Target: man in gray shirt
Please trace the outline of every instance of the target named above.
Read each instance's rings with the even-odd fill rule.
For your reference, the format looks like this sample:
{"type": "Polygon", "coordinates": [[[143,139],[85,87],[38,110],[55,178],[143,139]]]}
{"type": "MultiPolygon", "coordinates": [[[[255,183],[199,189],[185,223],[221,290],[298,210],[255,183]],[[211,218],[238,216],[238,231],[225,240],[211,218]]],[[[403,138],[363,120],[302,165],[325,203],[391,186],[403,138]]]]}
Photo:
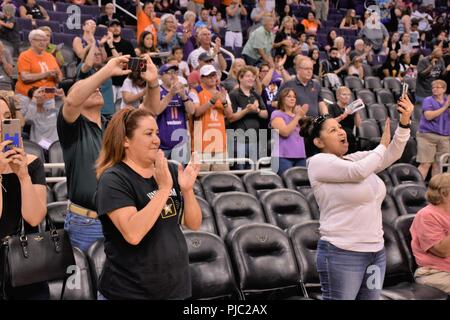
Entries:
{"type": "Polygon", "coordinates": [[[416,103],[421,103],[425,97],[431,96],[432,94],[431,84],[433,81],[445,76],[446,73],[450,70],[450,66],[445,67],[445,63],[442,57],[443,53],[442,48],[438,47],[439,48],[434,49],[430,55],[419,60],[417,67],[416,96],[416,103]]]}
{"type": "Polygon", "coordinates": [[[231,4],[226,8],[227,18],[227,30],[225,36],[225,46],[230,47],[234,49],[235,47],[242,48],[243,40],[242,28],[241,21],[241,16],[246,16],[247,12],[244,6],[242,5],[241,0],[232,0],[231,4]]]}

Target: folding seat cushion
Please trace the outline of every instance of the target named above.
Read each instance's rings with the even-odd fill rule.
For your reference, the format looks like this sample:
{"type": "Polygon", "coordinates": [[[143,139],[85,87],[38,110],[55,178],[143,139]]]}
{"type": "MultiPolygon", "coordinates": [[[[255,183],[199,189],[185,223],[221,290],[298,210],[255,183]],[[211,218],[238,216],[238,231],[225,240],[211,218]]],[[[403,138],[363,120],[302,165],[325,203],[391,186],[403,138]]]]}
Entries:
{"type": "Polygon", "coordinates": [[[404,184],[396,186],[392,191],[392,194],[396,203],[400,215],[410,214],[414,214],[427,205],[427,201],[425,196],[426,192],[426,188],[424,186],[415,184],[404,184]]]}
{"type": "Polygon", "coordinates": [[[227,192],[234,191],[238,191],[245,192],[245,188],[242,181],[239,177],[235,175],[230,173],[218,172],[214,172],[208,174],[201,179],[201,182],[206,199],[211,205],[217,194],[227,192]]]}
{"type": "Polygon", "coordinates": [[[283,180],[287,188],[298,191],[306,196],[311,190],[311,188],[306,167],[294,167],[285,171],[282,175],[283,180]]]}

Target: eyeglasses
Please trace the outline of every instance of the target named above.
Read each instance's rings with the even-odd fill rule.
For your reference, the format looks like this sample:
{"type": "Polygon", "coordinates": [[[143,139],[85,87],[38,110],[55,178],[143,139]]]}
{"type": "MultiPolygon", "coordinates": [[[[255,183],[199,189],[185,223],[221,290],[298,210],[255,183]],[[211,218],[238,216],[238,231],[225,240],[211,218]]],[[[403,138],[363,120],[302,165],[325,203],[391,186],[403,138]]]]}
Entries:
{"type": "Polygon", "coordinates": [[[442,89],[445,87],[441,86],[433,86],[432,89],[437,89],[438,88],[442,89]]]}
{"type": "Polygon", "coordinates": [[[45,39],[39,38],[34,38],[31,40],[39,42],[45,42],[49,40],[46,38],[45,39]]]}
{"type": "Polygon", "coordinates": [[[313,68],[311,68],[299,67],[299,69],[307,70],[311,70],[312,72],[313,68]]]}

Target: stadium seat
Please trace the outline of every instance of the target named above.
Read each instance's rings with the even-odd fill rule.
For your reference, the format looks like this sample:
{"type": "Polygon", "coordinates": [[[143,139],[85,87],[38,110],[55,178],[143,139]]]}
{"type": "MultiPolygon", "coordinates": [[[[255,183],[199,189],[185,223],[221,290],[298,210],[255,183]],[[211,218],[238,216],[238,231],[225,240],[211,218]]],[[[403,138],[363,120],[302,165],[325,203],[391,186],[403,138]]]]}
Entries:
{"type": "Polygon", "coordinates": [[[446,293],[435,288],[415,283],[413,276],[410,270],[404,253],[399,245],[394,229],[390,226],[385,224],[383,227],[384,233],[384,238],[386,254],[386,273],[383,288],[381,293],[382,299],[397,300],[446,300],[448,296],[446,293]]]}
{"type": "Polygon", "coordinates": [[[214,211],[219,236],[223,239],[225,239],[226,235],[233,229],[241,225],[253,223],[265,223],[266,219],[262,207],[256,197],[247,193],[235,191],[236,192],[229,192],[218,195],[214,201],[212,207],[214,211]]]}
{"type": "MultiPolygon", "coordinates": [[[[328,88],[332,88],[332,86],[330,82],[329,81],[328,77],[325,76],[323,82],[324,80],[324,87],[328,88]]],[[[341,79],[340,78],[336,78],[339,80],[339,86],[342,86],[343,84],[341,79]]]]}
{"type": "Polygon", "coordinates": [[[379,89],[381,90],[377,90],[376,94],[378,103],[385,104],[391,103],[395,104],[396,102],[393,95],[392,94],[388,89],[379,89]]]}
{"type": "Polygon", "coordinates": [[[21,30],[33,30],[32,21],[29,19],[22,18],[16,17],[17,25],[20,31],[21,30]]]}
{"type": "Polygon", "coordinates": [[[72,46],[73,40],[76,36],[76,34],[58,33],[53,33],[52,35],[53,43],[56,44],[64,43],[64,46],[71,48],[72,46]]]}
{"type": "Polygon", "coordinates": [[[54,225],[56,229],[63,229],[64,227],[65,217],[67,213],[67,209],[68,203],[67,201],[57,201],[59,202],[55,202],[49,203],[47,205],[47,215],[51,218],[54,225]]]}
{"type": "Polygon", "coordinates": [[[232,230],[227,238],[227,243],[230,249],[230,255],[235,265],[238,277],[239,288],[246,298],[252,298],[268,300],[273,299],[278,299],[284,297],[283,293],[292,293],[297,296],[301,295],[299,276],[299,272],[292,247],[288,237],[282,230],[275,226],[267,224],[253,224],[251,225],[244,225],[232,230]]]}
{"type": "Polygon", "coordinates": [[[104,239],[98,240],[90,246],[86,254],[89,262],[90,268],[91,277],[94,290],[96,293],[98,289],[98,282],[105,263],[106,257],[104,249],[104,239]]]}
{"type": "Polygon", "coordinates": [[[359,77],[355,76],[346,76],[344,80],[344,85],[354,92],[358,91],[364,88],[362,82],[359,77]]]}
{"type": "Polygon", "coordinates": [[[194,184],[193,190],[195,195],[204,199],[206,199],[204,193],[203,188],[200,181],[197,179],[194,184]]]}
{"type": "Polygon", "coordinates": [[[373,93],[373,92],[368,89],[358,89],[358,90],[356,93],[356,98],[358,99],[362,99],[364,103],[366,106],[370,106],[375,103],[376,103],[376,99],[374,94],[373,93]]]}
{"type": "MultiPolygon", "coordinates": [[[[64,25],[68,20],[69,14],[64,11],[65,12],[52,11],[48,11],[48,15],[49,15],[51,21],[57,21],[64,25]]],[[[58,3],[60,3],[59,1],[58,3]]]]}
{"type": "Polygon", "coordinates": [[[241,295],[237,287],[233,272],[230,258],[223,240],[216,235],[204,232],[198,232],[186,231],[184,234],[188,248],[190,273],[192,288],[192,299],[205,299],[209,300],[216,299],[240,299],[241,295]]]}
{"type": "Polygon", "coordinates": [[[399,216],[398,210],[396,206],[395,202],[391,195],[387,193],[383,201],[381,206],[382,216],[383,223],[389,224],[393,226],[395,221],[399,216]]]}
{"type": "Polygon", "coordinates": [[[414,138],[410,138],[407,142],[405,149],[401,157],[397,162],[404,163],[414,164],[414,160],[417,154],[417,143],[414,138]]]}
{"type": "MultiPolygon", "coordinates": [[[[208,202],[204,199],[197,196],[196,197],[202,212],[202,223],[199,230],[202,231],[217,234],[214,218],[213,211],[211,207],[208,202]]],[[[186,230],[190,230],[188,228],[183,225],[182,228],[186,230]]]]}
{"type": "Polygon", "coordinates": [[[425,186],[424,180],[419,170],[414,166],[410,164],[406,163],[398,163],[400,164],[395,164],[391,166],[387,169],[390,175],[392,181],[395,186],[406,183],[412,183],[420,185],[425,186]]]}
{"type": "Polygon", "coordinates": [[[311,191],[306,197],[307,200],[310,208],[312,218],[315,220],[319,220],[320,218],[320,210],[316,200],[313,192],[311,191]]]}
{"type": "Polygon", "coordinates": [[[41,6],[48,11],[52,11],[54,10],[52,1],[42,0],[37,0],[36,3],[41,6]]]}
{"type": "Polygon", "coordinates": [[[266,214],[267,221],[272,224],[277,226],[282,229],[285,230],[298,223],[312,219],[311,211],[308,202],[302,194],[297,191],[289,189],[277,189],[265,193],[261,200],[262,206],[266,214]]]}
{"type": "Polygon", "coordinates": [[[306,195],[310,192],[311,188],[308,176],[307,167],[293,167],[285,171],[282,175],[283,180],[287,188],[292,189],[298,191],[304,195],[306,195]]]}
{"type": "Polygon", "coordinates": [[[81,9],[81,13],[85,15],[89,15],[93,17],[99,17],[101,13],[100,7],[96,5],[81,5],[80,8],[81,9]]]}
{"type": "Polygon", "coordinates": [[[402,90],[402,85],[400,81],[396,78],[392,77],[385,77],[383,80],[383,84],[385,89],[387,89],[396,94],[399,96],[401,94],[402,90]]]}
{"type": "Polygon", "coordinates": [[[366,108],[370,119],[375,119],[377,122],[382,123],[386,120],[388,116],[387,111],[384,105],[376,103],[375,103],[366,108]]]}
{"type": "Polygon", "coordinates": [[[361,109],[356,112],[359,114],[362,121],[365,120],[369,119],[368,115],[365,108],[363,109],[361,109]]]}
{"type": "Polygon", "coordinates": [[[320,96],[324,99],[326,99],[334,103],[336,103],[336,101],[334,93],[329,89],[325,87],[322,87],[320,92],[320,96]]]}
{"type": "Polygon", "coordinates": [[[380,78],[375,76],[368,76],[366,77],[365,78],[365,88],[375,91],[379,89],[382,89],[382,86],[380,78]]]}
{"type": "Polygon", "coordinates": [[[390,119],[397,120],[400,118],[400,114],[397,109],[398,107],[397,105],[392,103],[388,103],[387,105],[386,103],[386,108],[387,108],[390,119]]]}
{"type": "Polygon", "coordinates": [[[59,22],[57,21],[49,21],[36,19],[36,24],[38,28],[42,26],[47,26],[51,28],[52,32],[61,32],[62,30],[62,29],[59,22]]]}
{"type": "Polygon", "coordinates": [[[392,194],[396,203],[400,215],[415,214],[421,209],[427,205],[427,201],[425,196],[426,190],[425,186],[414,184],[402,184],[397,186],[392,190],[392,194]]]}
{"type": "MultiPolygon", "coordinates": [[[[51,163],[64,163],[64,160],[62,151],[61,146],[59,141],[54,141],[50,146],[48,150],[48,155],[50,164],[51,163]]],[[[65,174],[65,169],[63,168],[61,169],[51,169],[51,176],[55,177],[60,176],[64,176],[65,174]]]]}
{"type": "Polygon", "coordinates": [[[398,217],[395,221],[393,225],[397,235],[398,241],[399,239],[399,244],[403,251],[406,255],[411,273],[413,274],[417,267],[417,264],[411,246],[412,236],[410,232],[410,228],[413,222],[415,215],[413,214],[403,215],[398,217]]]}
{"type": "Polygon", "coordinates": [[[368,120],[363,120],[357,129],[360,148],[360,150],[371,150],[374,146],[378,145],[381,137],[380,131],[376,121],[372,120],[374,121],[368,120]]]}
{"type": "Polygon", "coordinates": [[[321,299],[320,282],[316,261],[318,241],[320,240],[319,227],[319,221],[307,221],[294,226],[287,231],[292,244],[297,262],[300,270],[300,280],[306,297],[310,296],[317,299],[321,299]]]}
{"type": "Polygon", "coordinates": [[[270,190],[284,188],[283,180],[276,174],[270,171],[265,170],[265,171],[250,172],[246,174],[242,177],[243,182],[248,193],[252,194],[257,198],[262,198],[263,194],[270,190]]]}
{"type": "Polygon", "coordinates": [[[208,174],[201,179],[201,182],[206,199],[212,205],[213,201],[217,194],[227,192],[234,191],[238,191],[245,192],[245,188],[243,184],[241,179],[237,176],[233,174],[229,173],[217,172],[213,172],[208,174]]]}
{"type": "MultiPolygon", "coordinates": [[[[67,283],[63,297],[63,300],[96,300],[96,293],[94,290],[92,283],[88,260],[84,253],[78,248],[74,247],[73,249],[75,258],[76,266],[69,267],[68,271],[72,272],[67,281],[67,283]]],[[[59,300],[61,295],[63,280],[57,280],[49,282],[50,300],[59,300]]]]}
{"type": "Polygon", "coordinates": [[[23,139],[23,146],[26,153],[29,154],[35,155],[37,157],[44,163],[46,162],[43,149],[40,145],[35,142],[28,140],[23,139]]]}
{"type": "Polygon", "coordinates": [[[404,79],[403,77],[403,81],[408,84],[409,88],[408,87],[409,92],[410,92],[414,93],[416,89],[416,79],[414,78],[409,77],[405,77],[404,79]]]}
{"type": "Polygon", "coordinates": [[[391,193],[394,186],[392,182],[391,178],[387,170],[383,170],[383,171],[377,173],[378,177],[380,177],[383,181],[386,187],[386,192],[390,194],[391,193]]]}
{"type": "Polygon", "coordinates": [[[61,181],[55,184],[53,188],[54,197],[56,201],[64,201],[68,200],[67,183],[66,179],[65,181],[61,181]]]}

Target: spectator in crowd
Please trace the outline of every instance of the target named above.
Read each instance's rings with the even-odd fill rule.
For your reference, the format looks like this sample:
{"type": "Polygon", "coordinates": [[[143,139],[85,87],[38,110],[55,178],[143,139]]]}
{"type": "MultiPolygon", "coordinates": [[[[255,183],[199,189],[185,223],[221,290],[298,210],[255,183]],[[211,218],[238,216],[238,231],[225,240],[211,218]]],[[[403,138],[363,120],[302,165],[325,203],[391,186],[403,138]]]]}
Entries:
{"type": "MultiPolygon", "coordinates": [[[[36,142],[47,151],[52,143],[58,140],[57,128],[56,127],[57,116],[59,109],[54,106],[50,106],[45,107],[46,95],[46,88],[42,87],[38,88],[34,87],[29,90],[28,96],[30,99],[30,103],[24,108],[21,111],[26,121],[31,123],[30,140],[36,142]]],[[[57,96],[61,97],[64,101],[65,96],[63,89],[57,89],[55,88],[57,96]]]]}
{"type": "Polygon", "coordinates": [[[297,37],[294,27],[294,20],[290,17],[285,17],[282,22],[280,28],[275,37],[273,47],[275,50],[275,56],[282,56],[286,55],[287,57],[285,65],[285,68],[289,70],[293,68],[293,63],[295,56],[301,53],[301,48],[296,41],[297,37]]]}
{"type": "Polygon", "coordinates": [[[307,35],[306,42],[306,46],[307,44],[306,50],[302,51],[303,55],[307,55],[309,51],[315,49],[319,49],[315,42],[316,38],[316,36],[311,34],[309,35],[307,35]]]}
{"type": "Polygon", "coordinates": [[[336,93],[337,103],[329,106],[329,114],[339,123],[342,128],[346,133],[347,140],[348,144],[348,153],[352,153],[357,151],[357,146],[356,139],[353,133],[355,126],[358,128],[362,120],[358,112],[351,114],[347,112],[346,107],[351,101],[352,94],[349,88],[342,86],[337,89],[336,93]]]}
{"type": "Polygon", "coordinates": [[[174,12],[176,8],[175,1],[173,0],[155,0],[154,4],[157,10],[156,9],[157,12],[166,13],[172,13],[174,12]]]}
{"type": "Polygon", "coordinates": [[[446,68],[443,58],[443,53],[442,48],[437,47],[432,52],[428,57],[424,57],[420,59],[417,67],[416,95],[416,103],[421,103],[425,97],[431,96],[433,94],[431,89],[433,81],[445,76],[450,70],[450,64],[446,68]]]}
{"type": "Polygon", "coordinates": [[[221,44],[221,40],[218,36],[215,40],[215,45],[213,48],[211,45],[211,31],[207,28],[204,27],[197,29],[197,32],[199,44],[199,48],[192,51],[188,58],[187,62],[191,65],[193,69],[199,69],[199,56],[204,52],[208,53],[209,55],[213,57],[216,70],[220,72],[226,69],[226,62],[221,51],[220,52],[221,44]]]}
{"type": "Polygon", "coordinates": [[[422,114],[420,119],[419,128],[416,136],[417,142],[417,162],[420,163],[418,168],[425,180],[430,168],[432,168],[432,176],[436,175],[439,171],[439,160],[441,155],[450,152],[450,114],[449,110],[450,104],[450,97],[445,95],[447,87],[446,81],[440,80],[436,80],[431,83],[432,89],[432,95],[424,99],[422,103],[422,114]]]}
{"type": "Polygon", "coordinates": [[[159,148],[160,142],[157,123],[147,110],[127,108],[120,111],[112,120],[105,132],[105,137],[97,166],[98,188],[96,201],[105,238],[106,258],[105,265],[99,283],[98,300],[130,299],[137,300],[160,299],[185,299],[191,297],[191,282],[189,272],[189,259],[187,246],[180,224],[194,230],[200,229],[202,214],[193,189],[200,167],[199,163],[194,163],[195,156],[185,169],[169,163],[159,148]],[[110,280],[115,279],[116,283],[110,280]]]}
{"type": "Polygon", "coordinates": [[[323,300],[378,300],[382,289],[386,266],[386,257],[384,248],[381,207],[386,191],[384,183],[376,174],[390,166],[401,157],[410,135],[410,117],[414,107],[407,96],[400,100],[398,107],[400,114],[400,125],[396,130],[392,143],[390,133],[390,123],[387,119],[379,146],[371,151],[347,154],[348,148],[346,132],[334,118],[320,116],[313,119],[307,118],[300,120],[301,132],[306,144],[311,144],[317,154],[308,159],[308,175],[315,198],[321,210],[320,219],[320,236],[317,255],[317,269],[320,279],[323,300]],[[376,272],[375,281],[371,281],[374,277],[375,268],[376,272]]]}
{"type": "Polygon", "coordinates": [[[359,31],[358,37],[363,39],[366,44],[371,45],[373,50],[375,54],[381,53],[387,45],[389,37],[389,33],[384,25],[380,23],[379,16],[377,13],[372,13],[365,23],[364,27],[359,31]]]}
{"type": "Polygon", "coordinates": [[[97,25],[100,26],[104,27],[108,27],[110,22],[111,21],[115,19],[120,20],[120,19],[117,13],[114,12],[114,4],[112,3],[107,3],[104,10],[105,12],[105,14],[99,16],[97,20],[97,25]]]}
{"type": "Polygon", "coordinates": [[[252,10],[250,16],[251,20],[253,21],[253,25],[251,29],[254,30],[261,26],[263,22],[263,17],[268,16],[272,16],[272,13],[266,9],[266,0],[258,0],[256,5],[252,10]]]}
{"type": "Polygon", "coordinates": [[[358,21],[356,17],[356,11],[353,9],[348,9],[346,14],[344,18],[342,20],[340,24],[340,29],[345,29],[358,30],[359,26],[358,25],[358,21]]]}
{"type": "Polygon", "coordinates": [[[372,47],[369,45],[365,45],[364,41],[361,39],[357,39],[354,44],[355,49],[349,53],[351,54],[349,55],[357,55],[355,56],[361,59],[363,64],[368,64],[372,63],[373,59],[373,57],[372,52],[373,54],[372,47]]]}
{"type": "Polygon", "coordinates": [[[450,295],[450,193],[450,173],[442,173],[433,177],[430,181],[426,195],[429,204],[415,215],[413,223],[410,229],[412,237],[411,245],[416,262],[419,267],[415,272],[415,281],[421,284],[437,288],[445,292],[450,295]]]}
{"type": "Polygon", "coordinates": [[[139,39],[142,32],[147,31],[151,32],[153,34],[154,40],[153,38],[154,43],[157,43],[157,32],[159,28],[160,23],[160,19],[158,18],[154,9],[154,4],[149,1],[144,2],[144,5],[142,6],[140,1],[136,1],[137,25],[137,38],[139,39]]]}
{"type": "MultiPolygon", "coordinates": [[[[319,94],[321,90],[321,85],[313,80],[312,82],[313,72],[313,63],[310,58],[301,56],[297,57],[295,62],[296,70],[296,77],[290,81],[284,82],[277,92],[281,93],[284,88],[292,88],[296,95],[296,105],[302,105],[306,104],[309,106],[307,115],[315,117],[320,114],[328,114],[328,110],[326,105],[323,101],[319,94]]],[[[275,99],[278,100],[278,95],[275,99]]]]}
{"type": "Polygon", "coordinates": [[[230,47],[234,49],[235,47],[242,48],[243,46],[243,34],[242,25],[241,21],[243,17],[247,16],[247,12],[246,8],[242,4],[242,0],[232,0],[230,5],[226,8],[227,20],[227,29],[225,35],[225,46],[230,47]]]}
{"type": "Polygon", "coordinates": [[[339,36],[338,38],[337,36],[334,42],[334,47],[337,49],[338,53],[338,58],[339,58],[344,62],[342,63],[347,64],[350,62],[348,56],[351,50],[351,49],[349,46],[348,49],[345,45],[345,41],[343,37],[339,36]]]}
{"type": "MultiPolygon", "coordinates": [[[[172,55],[171,55],[167,57],[166,63],[171,65],[176,66],[178,67],[177,72],[176,71],[178,81],[184,86],[186,87],[188,86],[187,77],[185,78],[184,76],[180,75],[180,71],[178,65],[179,64],[177,59],[172,55]]],[[[199,71],[195,71],[193,72],[197,72],[199,71]]]]}
{"type": "Polygon", "coordinates": [[[14,52],[14,56],[19,56],[20,38],[19,29],[16,20],[15,15],[16,9],[12,4],[8,4],[3,7],[3,16],[0,20],[0,39],[8,41],[13,45],[14,52]]]}
{"type": "Polygon", "coordinates": [[[94,36],[96,29],[96,25],[94,20],[89,19],[84,22],[82,29],[83,29],[83,33],[81,37],[77,36],[73,39],[72,46],[74,52],[77,58],[77,63],[79,63],[84,59],[88,49],[88,45],[94,44],[98,47],[102,49],[102,54],[103,52],[106,59],[106,53],[103,48],[103,47],[107,41],[111,41],[112,35],[113,34],[109,33],[102,38],[101,41],[96,40],[94,36]]]}
{"type": "Polygon", "coordinates": [[[400,47],[400,52],[397,53],[401,54],[406,53],[412,54],[415,54],[417,50],[413,48],[413,47],[410,41],[410,34],[408,33],[404,33],[401,38],[400,47]]]}
{"type": "Polygon", "coordinates": [[[325,75],[328,79],[333,88],[339,87],[342,81],[339,79],[340,77],[343,81],[344,75],[347,75],[347,70],[349,65],[345,63],[339,56],[339,50],[335,47],[331,47],[328,59],[323,61],[323,68],[325,75]]]}
{"type": "MultiPolygon", "coordinates": [[[[228,120],[230,124],[229,128],[234,129],[234,142],[229,141],[229,147],[232,142],[234,145],[234,155],[238,158],[249,158],[256,162],[258,159],[258,133],[260,128],[261,119],[267,119],[268,114],[264,103],[259,93],[254,90],[257,74],[257,70],[251,66],[245,66],[239,70],[237,76],[239,84],[238,88],[231,91],[229,95],[233,112],[228,120]],[[248,135],[248,141],[245,140],[248,135]]],[[[238,170],[249,169],[249,164],[238,163],[235,167],[238,170]]]]}
{"type": "MultiPolygon", "coordinates": [[[[20,148],[13,148],[5,152],[5,146],[9,145],[12,141],[7,140],[0,143],[0,181],[1,185],[0,200],[0,239],[19,234],[21,226],[21,218],[26,224],[36,227],[44,218],[47,210],[46,207],[47,198],[44,166],[41,160],[34,155],[26,154],[24,150],[20,148]]],[[[31,285],[13,288],[9,282],[5,282],[3,288],[0,292],[0,300],[6,299],[13,300],[23,300],[27,299],[38,300],[42,300],[49,299],[49,291],[47,283],[39,283],[31,285]]],[[[0,120],[16,118],[16,111],[13,100],[2,96],[0,99],[0,120]]],[[[4,276],[7,265],[5,256],[1,253],[0,258],[0,285],[3,284],[4,276]]]]}
{"type": "Polygon", "coordinates": [[[411,55],[407,53],[400,55],[400,76],[402,79],[405,78],[409,78],[416,79],[417,77],[417,71],[416,67],[411,61],[411,55]]]}
{"type": "MultiPolygon", "coordinates": [[[[108,58],[115,57],[122,55],[129,55],[132,57],[136,57],[136,53],[133,46],[129,41],[122,38],[121,35],[121,23],[117,20],[111,20],[108,30],[113,36],[113,41],[108,40],[105,49],[108,58]]],[[[121,98],[120,90],[126,77],[127,76],[117,76],[112,78],[113,83],[114,101],[121,98]]]]}
{"type": "Polygon", "coordinates": [[[36,21],[34,20],[45,20],[49,22],[50,18],[46,10],[41,6],[36,3],[36,0],[26,0],[25,4],[21,5],[19,9],[20,11],[20,17],[24,19],[29,19],[32,21],[32,25],[36,28],[36,21]]]}
{"type": "Polygon", "coordinates": [[[156,65],[160,65],[161,63],[161,59],[157,56],[159,52],[159,51],[156,47],[156,43],[154,43],[154,39],[153,34],[149,31],[145,31],[140,34],[137,48],[135,48],[135,52],[137,56],[148,54],[156,65]]]}
{"type": "Polygon", "coordinates": [[[223,87],[218,89],[217,85],[218,81],[217,72],[214,66],[207,64],[200,68],[201,86],[195,90],[191,90],[190,97],[195,106],[195,112],[193,118],[193,125],[191,128],[191,134],[192,150],[199,153],[200,159],[205,160],[214,160],[214,164],[206,163],[202,164],[202,171],[229,170],[228,164],[223,160],[227,158],[227,140],[225,126],[225,118],[230,118],[232,111],[228,101],[229,99],[226,91],[223,87]]]}
{"type": "Polygon", "coordinates": [[[252,32],[242,52],[242,55],[247,65],[255,66],[263,62],[265,62],[272,66],[274,65],[273,57],[272,59],[271,52],[274,42],[275,35],[271,32],[274,25],[274,19],[269,16],[264,16],[262,20],[262,25],[252,32]]]}
{"type": "Polygon", "coordinates": [[[444,50],[448,49],[449,45],[449,37],[448,39],[447,34],[444,30],[440,32],[439,32],[438,36],[434,38],[433,39],[431,42],[431,48],[434,49],[437,47],[441,47],[444,50]]]}
{"type": "Polygon", "coordinates": [[[397,51],[393,50],[391,50],[387,59],[381,68],[384,77],[399,77],[400,75],[400,65],[398,57],[397,51]]]}
{"type": "Polygon", "coordinates": [[[183,24],[178,27],[178,32],[184,34],[186,34],[187,39],[188,39],[184,45],[183,50],[183,60],[187,60],[189,56],[190,53],[195,50],[196,44],[197,44],[195,34],[196,36],[196,32],[194,27],[196,19],[196,16],[194,12],[190,11],[186,11],[183,16],[184,21],[183,24]]]}
{"type": "Polygon", "coordinates": [[[307,114],[309,106],[305,104],[301,106],[296,104],[297,99],[296,92],[291,88],[288,87],[280,91],[278,98],[277,110],[272,112],[270,122],[270,128],[278,131],[272,131],[272,137],[273,145],[271,153],[272,161],[272,168],[277,169],[277,173],[280,175],[289,168],[296,166],[306,166],[306,158],[305,147],[303,139],[300,135],[300,131],[299,120],[307,114]]]}
{"type": "Polygon", "coordinates": [[[323,47],[328,54],[331,47],[334,47],[335,40],[337,37],[337,35],[336,30],[330,30],[327,35],[327,42],[323,47]]]}
{"type": "MultiPolygon", "coordinates": [[[[88,78],[76,82],[70,90],[57,118],[57,127],[59,139],[64,157],[68,196],[70,203],[66,217],[65,226],[73,246],[85,251],[96,241],[103,237],[102,227],[97,217],[96,206],[94,202],[94,196],[97,184],[94,167],[100,151],[103,133],[106,123],[106,119],[100,115],[105,102],[99,89],[104,82],[114,76],[130,74],[131,70],[124,70],[123,65],[129,61],[129,56],[120,56],[109,60],[105,66],[88,78]]],[[[159,104],[159,85],[157,81],[157,70],[148,56],[147,71],[141,75],[147,82],[147,90],[142,107],[148,110],[150,105],[159,104]]]]}
{"type": "Polygon", "coordinates": [[[0,90],[2,90],[11,91],[13,82],[12,81],[11,76],[13,72],[13,60],[10,52],[6,49],[5,48],[2,42],[0,40],[0,90]]]}
{"type": "Polygon", "coordinates": [[[159,136],[161,141],[160,148],[164,152],[166,159],[172,159],[185,164],[188,162],[190,153],[190,144],[187,126],[187,121],[195,112],[195,106],[189,97],[187,89],[179,80],[177,74],[178,68],[176,65],[166,64],[159,69],[160,78],[162,83],[160,87],[160,104],[152,106],[151,112],[156,118],[159,130],[160,130],[159,136]]]}
{"type": "Polygon", "coordinates": [[[170,14],[164,14],[161,18],[160,25],[160,29],[159,29],[157,38],[158,40],[158,49],[163,52],[171,52],[174,47],[182,47],[187,40],[188,34],[183,34],[183,37],[180,37],[177,32],[177,21],[174,15],[170,14]]]}
{"type": "Polygon", "coordinates": [[[388,47],[387,47],[389,51],[394,50],[398,52],[399,52],[401,47],[400,40],[401,37],[399,32],[394,32],[390,38],[388,42],[388,47]]]}
{"type": "MultiPolygon", "coordinates": [[[[61,80],[63,76],[56,60],[53,55],[49,54],[45,50],[47,46],[47,35],[40,29],[30,31],[28,38],[31,46],[28,50],[22,52],[18,59],[18,80],[15,87],[16,96],[19,100],[20,109],[26,107],[30,101],[28,94],[29,90],[33,87],[56,87],[61,80]]],[[[54,105],[54,93],[48,93],[46,97],[47,99],[44,104],[46,108],[50,107],[54,105]]]]}
{"type": "Polygon", "coordinates": [[[401,8],[394,6],[392,6],[390,10],[391,12],[391,18],[389,23],[388,26],[389,31],[393,32],[397,32],[397,31],[401,34],[405,33],[409,33],[411,29],[411,21],[410,14],[409,16],[410,10],[408,9],[402,10],[401,8]]]}
{"type": "Polygon", "coordinates": [[[39,28],[39,29],[45,32],[47,37],[48,42],[47,43],[46,51],[54,56],[60,68],[62,67],[65,61],[63,55],[61,51],[63,44],[57,45],[51,43],[52,33],[52,31],[50,27],[46,26],[43,26],[39,28]]]}
{"type": "Polygon", "coordinates": [[[227,22],[223,17],[222,19],[222,14],[220,11],[213,15],[211,21],[213,32],[217,35],[221,36],[226,29],[227,27],[227,22]]]}
{"type": "Polygon", "coordinates": [[[321,24],[319,20],[315,18],[317,17],[316,16],[314,12],[310,11],[307,18],[302,20],[301,23],[305,28],[305,32],[308,34],[313,34],[313,35],[317,34],[318,30],[319,29],[321,24]]]}
{"type": "Polygon", "coordinates": [[[418,27],[418,23],[413,21],[411,24],[410,41],[413,47],[414,48],[418,48],[419,46],[420,32],[419,34],[418,27]]]}
{"type": "MultiPolygon", "coordinates": [[[[88,50],[86,56],[78,66],[77,69],[77,80],[85,79],[101,69],[104,65],[105,61],[99,49],[93,44],[87,46],[88,50]]],[[[113,85],[112,80],[108,78],[106,81],[104,81],[100,87],[100,91],[102,95],[104,103],[100,113],[107,118],[111,118],[115,111],[115,102],[113,92],[113,85]]]]}
{"type": "Polygon", "coordinates": [[[227,92],[231,92],[233,90],[238,88],[239,86],[238,78],[238,74],[241,69],[246,66],[245,62],[242,58],[238,58],[236,59],[235,59],[231,66],[230,71],[226,80],[222,81],[221,84],[227,91],[227,92]]]}
{"type": "Polygon", "coordinates": [[[146,92],[146,83],[144,79],[140,76],[140,72],[136,71],[132,71],[125,80],[121,88],[122,100],[120,108],[122,109],[128,106],[135,107],[133,108],[138,108],[146,92]]]}
{"type": "Polygon", "coordinates": [[[208,29],[212,32],[213,32],[211,18],[209,12],[211,11],[207,8],[205,7],[203,8],[202,8],[199,16],[199,20],[195,23],[194,28],[194,29],[198,29],[199,28],[204,27],[208,29]]]}
{"type": "Polygon", "coordinates": [[[308,56],[313,62],[314,66],[313,67],[313,74],[314,78],[319,79],[321,79],[323,75],[323,71],[322,64],[320,61],[320,51],[317,49],[312,49],[314,50],[310,50],[308,56]]]}
{"type": "Polygon", "coordinates": [[[183,60],[183,49],[179,47],[174,47],[172,50],[172,54],[174,58],[177,62],[177,65],[179,69],[179,75],[187,79],[190,73],[189,65],[188,65],[186,61],[183,60]]]}

